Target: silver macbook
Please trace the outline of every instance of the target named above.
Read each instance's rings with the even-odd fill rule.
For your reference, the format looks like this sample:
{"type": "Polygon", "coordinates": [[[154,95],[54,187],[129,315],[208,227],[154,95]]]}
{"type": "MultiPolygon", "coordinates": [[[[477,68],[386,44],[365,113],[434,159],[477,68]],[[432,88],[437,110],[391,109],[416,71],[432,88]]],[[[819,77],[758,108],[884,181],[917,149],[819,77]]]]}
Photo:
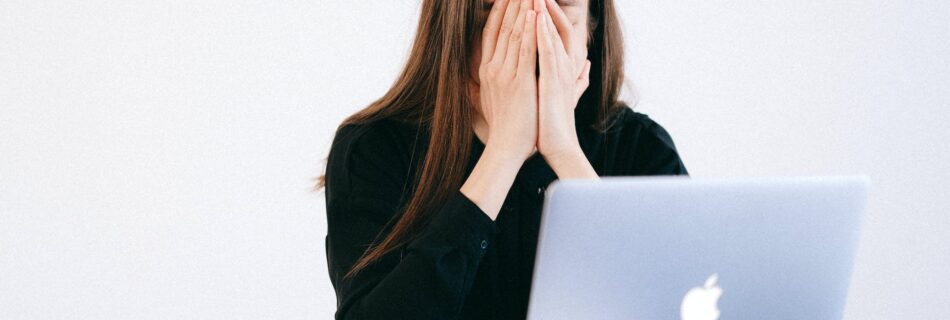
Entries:
{"type": "Polygon", "coordinates": [[[567,180],[554,182],[546,192],[528,314],[528,319],[672,319],[695,320],[730,319],[841,319],[844,308],[870,182],[866,176],[819,177],[701,178],[682,176],[652,176],[648,177],[608,177],[598,181],[567,180]]]}

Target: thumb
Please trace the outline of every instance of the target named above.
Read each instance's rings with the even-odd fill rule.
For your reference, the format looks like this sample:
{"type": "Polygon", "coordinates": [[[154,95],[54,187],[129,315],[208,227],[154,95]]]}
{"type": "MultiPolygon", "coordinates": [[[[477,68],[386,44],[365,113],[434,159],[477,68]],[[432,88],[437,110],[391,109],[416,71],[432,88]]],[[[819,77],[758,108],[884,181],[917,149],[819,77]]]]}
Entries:
{"type": "Polygon", "coordinates": [[[574,99],[579,99],[587,89],[589,85],[590,79],[589,81],[590,76],[591,60],[586,60],[584,64],[583,69],[579,77],[576,81],[575,86],[576,91],[575,94],[576,98],[574,99]]]}

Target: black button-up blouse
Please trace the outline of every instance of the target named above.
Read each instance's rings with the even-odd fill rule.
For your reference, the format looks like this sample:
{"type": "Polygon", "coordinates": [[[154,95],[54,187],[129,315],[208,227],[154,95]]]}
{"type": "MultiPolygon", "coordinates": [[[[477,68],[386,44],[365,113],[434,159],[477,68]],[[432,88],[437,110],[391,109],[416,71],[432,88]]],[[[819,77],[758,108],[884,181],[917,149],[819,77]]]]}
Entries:
{"type": "MultiPolygon", "coordinates": [[[[558,177],[538,152],[523,164],[496,220],[492,221],[483,211],[457,190],[435,215],[430,223],[412,243],[369,266],[351,278],[343,277],[371,243],[390,230],[400,207],[408,198],[414,176],[429,140],[428,133],[411,124],[389,120],[343,126],[336,132],[327,162],[326,189],[328,232],[325,241],[330,277],[337,295],[336,319],[524,319],[526,315],[545,187],[558,177]]],[[[599,133],[587,128],[578,127],[578,138],[585,154],[599,176],[689,175],[668,132],[646,115],[625,107],[610,129],[599,133]]],[[[474,167],[485,146],[476,136],[467,175],[474,167]]]]}

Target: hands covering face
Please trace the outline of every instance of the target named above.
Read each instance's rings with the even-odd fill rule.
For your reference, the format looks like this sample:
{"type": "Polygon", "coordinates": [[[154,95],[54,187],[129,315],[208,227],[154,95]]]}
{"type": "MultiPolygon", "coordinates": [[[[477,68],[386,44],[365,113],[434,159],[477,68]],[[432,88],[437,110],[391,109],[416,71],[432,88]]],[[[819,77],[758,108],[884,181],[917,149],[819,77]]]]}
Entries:
{"type": "Polygon", "coordinates": [[[563,153],[577,152],[579,148],[574,122],[574,110],[580,97],[589,85],[590,61],[586,59],[586,35],[575,30],[566,14],[554,0],[498,0],[494,3],[483,32],[481,61],[479,70],[481,111],[489,127],[489,142],[505,146],[526,159],[535,147],[546,158],[563,153]]]}

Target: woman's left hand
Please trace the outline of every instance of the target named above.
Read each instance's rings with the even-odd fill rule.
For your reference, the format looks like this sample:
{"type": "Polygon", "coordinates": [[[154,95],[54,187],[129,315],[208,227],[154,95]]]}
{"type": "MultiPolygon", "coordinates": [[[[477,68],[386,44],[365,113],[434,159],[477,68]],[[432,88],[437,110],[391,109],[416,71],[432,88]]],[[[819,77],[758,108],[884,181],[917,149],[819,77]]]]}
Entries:
{"type": "Polygon", "coordinates": [[[550,0],[543,0],[546,5],[539,11],[537,31],[540,74],[538,80],[539,99],[538,112],[538,136],[537,149],[549,161],[560,158],[575,158],[579,155],[583,156],[576,133],[574,111],[581,96],[589,85],[590,61],[586,59],[586,43],[578,44],[579,40],[566,16],[559,6],[550,0]],[[568,41],[562,41],[562,37],[568,41]]]}

